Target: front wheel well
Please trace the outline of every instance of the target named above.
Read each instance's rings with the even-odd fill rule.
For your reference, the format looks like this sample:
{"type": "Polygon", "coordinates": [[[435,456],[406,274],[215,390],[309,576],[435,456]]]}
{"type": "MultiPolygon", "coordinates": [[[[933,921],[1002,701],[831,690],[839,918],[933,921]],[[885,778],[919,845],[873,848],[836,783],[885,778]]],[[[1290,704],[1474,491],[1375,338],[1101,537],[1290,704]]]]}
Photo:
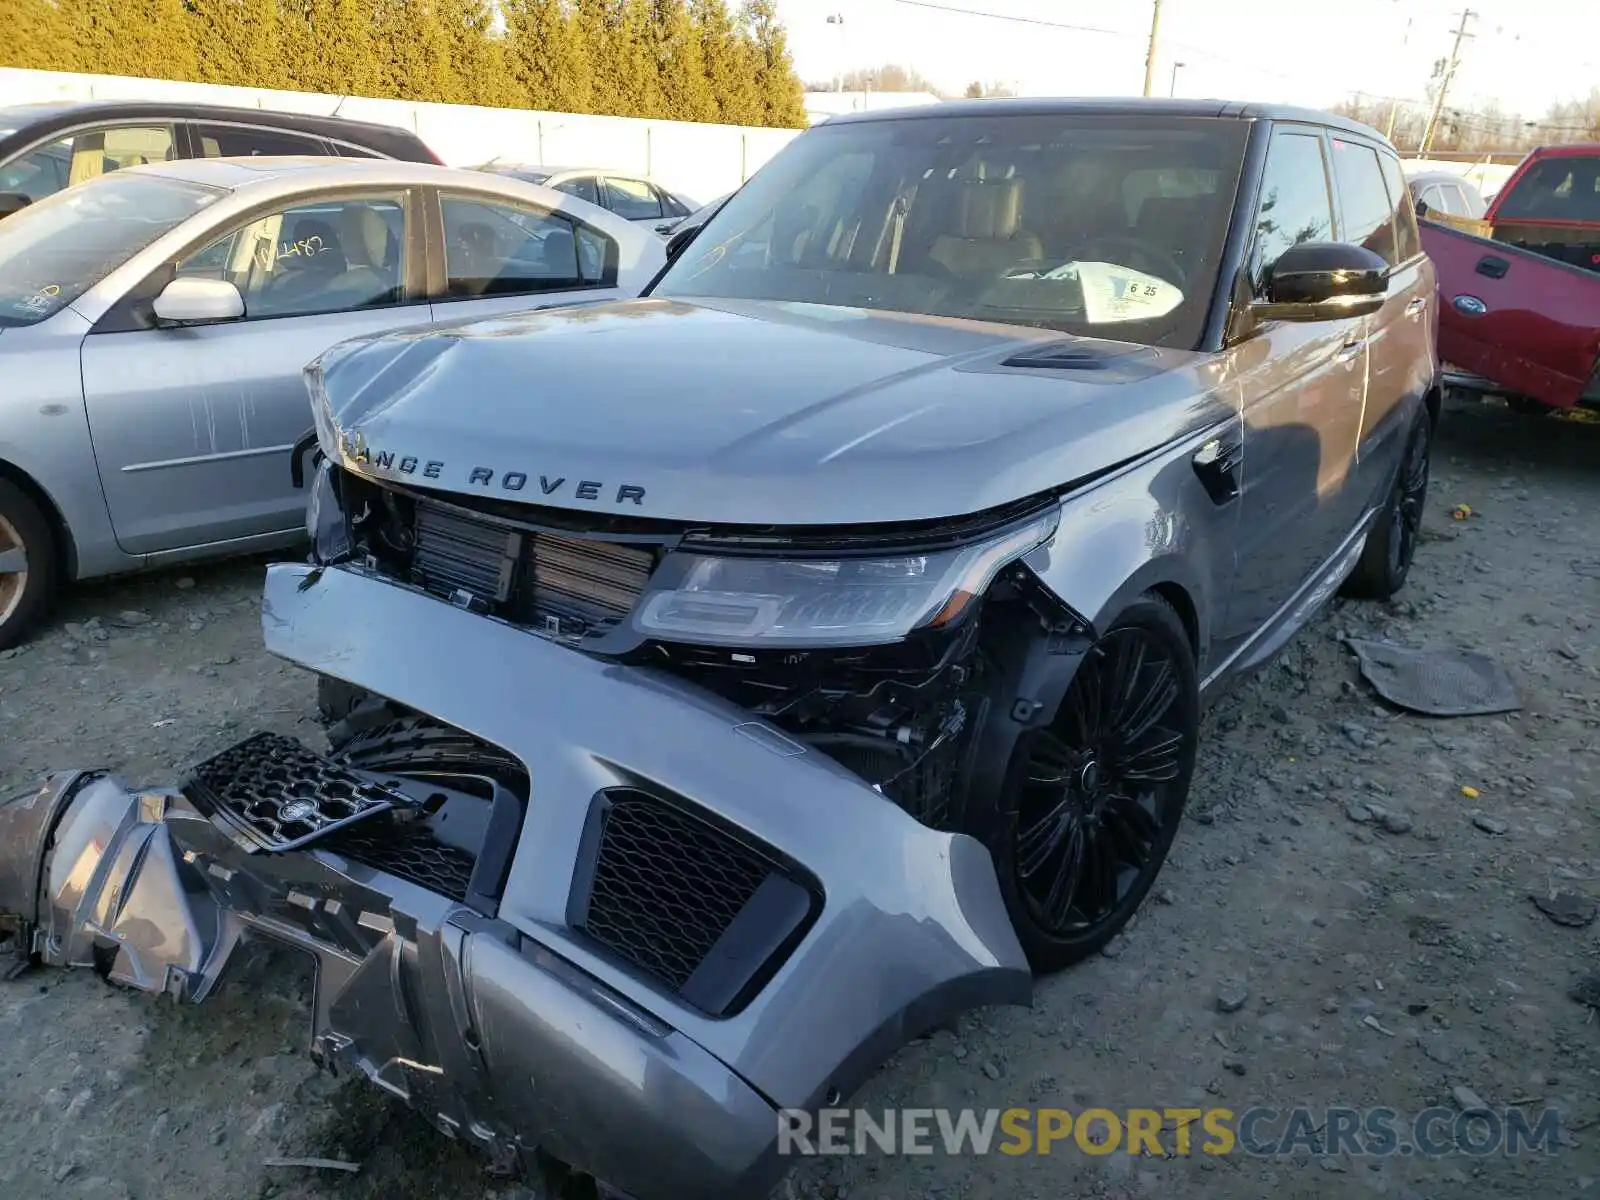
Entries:
{"type": "Polygon", "coordinates": [[[77,553],[73,536],[60,510],[48,494],[31,476],[10,462],[0,458],[0,477],[18,488],[36,504],[49,524],[56,543],[58,578],[63,581],[75,579],[77,574],[77,553]]]}
{"type": "Polygon", "coordinates": [[[1199,642],[1198,614],[1192,598],[1182,586],[1174,582],[1162,582],[1149,587],[1148,592],[1160,598],[1173,608],[1184,628],[1191,650],[1198,654],[1199,642]]]}

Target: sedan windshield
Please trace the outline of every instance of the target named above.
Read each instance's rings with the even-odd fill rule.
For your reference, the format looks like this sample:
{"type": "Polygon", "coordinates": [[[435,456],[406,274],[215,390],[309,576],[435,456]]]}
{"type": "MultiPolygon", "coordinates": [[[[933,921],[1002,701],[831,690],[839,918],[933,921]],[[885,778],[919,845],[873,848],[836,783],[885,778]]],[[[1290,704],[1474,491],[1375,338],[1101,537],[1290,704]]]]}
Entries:
{"type": "Polygon", "coordinates": [[[226,193],[217,190],[163,177],[120,171],[56,193],[0,221],[0,327],[35,324],[65,307],[145,247],[226,193]]]}
{"type": "Polygon", "coordinates": [[[798,137],[730,199],[653,289],[655,296],[757,299],[844,306],[1013,323],[1176,347],[1197,346],[1211,300],[1242,164],[1248,125],[1238,120],[1086,114],[998,114],[966,117],[923,116],[820,127],[798,137]]]}

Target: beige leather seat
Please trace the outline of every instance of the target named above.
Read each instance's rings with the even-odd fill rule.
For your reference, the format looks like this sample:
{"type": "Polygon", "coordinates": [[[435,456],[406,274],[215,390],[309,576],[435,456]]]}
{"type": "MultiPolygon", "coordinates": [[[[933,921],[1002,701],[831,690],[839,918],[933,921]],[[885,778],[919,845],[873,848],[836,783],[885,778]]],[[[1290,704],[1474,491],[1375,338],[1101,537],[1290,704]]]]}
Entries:
{"type": "Polygon", "coordinates": [[[346,206],[340,215],[341,236],[340,241],[346,261],[346,271],[335,283],[332,288],[346,304],[356,305],[375,302],[385,297],[398,282],[388,259],[389,228],[377,211],[364,203],[346,206]]]}
{"type": "Polygon", "coordinates": [[[1023,196],[1023,181],[1014,177],[995,180],[962,180],[953,184],[953,220],[945,226],[952,231],[935,237],[927,257],[962,279],[995,279],[1012,266],[1042,257],[1042,247],[1037,236],[1020,228],[1023,196]]]}

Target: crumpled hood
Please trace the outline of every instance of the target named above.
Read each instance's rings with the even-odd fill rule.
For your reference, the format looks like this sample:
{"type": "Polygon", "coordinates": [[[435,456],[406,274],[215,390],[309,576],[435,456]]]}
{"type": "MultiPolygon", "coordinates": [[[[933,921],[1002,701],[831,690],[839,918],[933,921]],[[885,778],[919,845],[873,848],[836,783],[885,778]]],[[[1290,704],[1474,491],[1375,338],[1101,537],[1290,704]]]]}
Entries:
{"type": "Polygon", "coordinates": [[[997,324],[813,305],[723,300],[642,300],[542,311],[357,339],[331,349],[307,369],[323,450],[350,469],[412,485],[613,515],[725,524],[796,525],[893,522],[954,516],[988,509],[1070,483],[1207,425],[1223,413],[1214,361],[1199,353],[1152,349],[997,324]],[[1007,364],[1022,354],[1073,354],[1061,368],[1007,364]]]}

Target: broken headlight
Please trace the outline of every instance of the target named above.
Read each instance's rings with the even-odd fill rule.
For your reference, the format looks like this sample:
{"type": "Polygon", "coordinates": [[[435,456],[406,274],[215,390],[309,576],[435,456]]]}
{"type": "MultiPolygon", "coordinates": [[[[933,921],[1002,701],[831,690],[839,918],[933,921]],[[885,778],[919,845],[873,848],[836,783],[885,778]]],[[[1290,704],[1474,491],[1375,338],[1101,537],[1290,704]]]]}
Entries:
{"type": "Polygon", "coordinates": [[[668,555],[636,609],[632,620],[639,633],[664,640],[710,645],[755,646],[833,646],[897,642],[917,629],[946,625],[955,620],[1005,566],[1048,541],[1055,532],[1059,514],[1055,509],[966,546],[924,553],[826,557],[765,558],[679,552],[668,555]]]}
{"type": "Polygon", "coordinates": [[[339,497],[331,463],[325,460],[319,463],[314,476],[307,508],[306,523],[307,533],[312,542],[314,562],[325,565],[341,561],[351,554],[351,539],[339,497]]]}

